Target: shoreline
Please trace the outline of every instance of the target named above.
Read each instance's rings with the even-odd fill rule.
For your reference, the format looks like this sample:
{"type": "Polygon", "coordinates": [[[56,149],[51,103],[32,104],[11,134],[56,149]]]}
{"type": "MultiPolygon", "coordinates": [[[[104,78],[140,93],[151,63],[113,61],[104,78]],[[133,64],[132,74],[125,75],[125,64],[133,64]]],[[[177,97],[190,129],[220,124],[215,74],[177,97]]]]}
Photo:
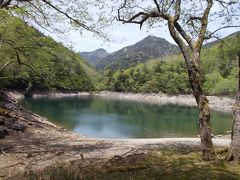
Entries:
{"type": "MultiPolygon", "coordinates": [[[[86,137],[71,131],[67,130],[49,122],[47,119],[26,110],[20,106],[15,100],[18,100],[23,95],[11,92],[13,93],[8,93],[7,101],[0,102],[1,116],[5,119],[3,123],[13,121],[26,127],[24,131],[9,130],[9,135],[2,139],[0,139],[0,161],[4,163],[0,163],[0,177],[4,177],[9,178],[18,176],[22,177],[29,172],[39,172],[57,163],[62,163],[78,161],[86,164],[90,161],[98,159],[103,162],[126,153],[127,152],[135,152],[140,153],[145,152],[149,152],[157,150],[174,150],[179,151],[188,150],[193,152],[200,151],[200,138],[158,138],[136,139],[115,139],[93,138],[86,137]]],[[[214,148],[225,148],[229,146],[231,139],[225,136],[213,138],[214,148]]],[[[104,92],[104,93],[98,95],[110,97],[111,98],[109,93],[104,92]]],[[[115,96],[118,98],[129,98],[128,96],[121,94],[121,96],[115,96]]],[[[76,95],[91,95],[84,93],[79,93],[76,95]]],[[[117,94],[111,93],[112,97],[117,94]]],[[[58,95],[57,97],[63,97],[58,95]]],[[[38,97],[43,97],[39,95],[38,97]]]]}
{"type": "MultiPolygon", "coordinates": [[[[33,98],[40,98],[44,97],[57,98],[67,97],[84,96],[95,96],[104,98],[108,99],[125,100],[133,101],[137,102],[154,104],[161,105],[171,104],[182,105],[186,106],[197,107],[197,105],[195,99],[192,95],[171,95],[160,93],[157,94],[153,93],[129,93],[117,92],[105,91],[102,91],[98,92],[75,92],[73,93],[57,92],[37,93],[33,94],[33,98]]],[[[212,110],[229,113],[231,113],[236,100],[228,97],[208,96],[207,97],[209,101],[209,108],[212,110]]],[[[24,98],[23,94],[18,92],[10,91],[7,94],[17,100],[24,98]]]]}

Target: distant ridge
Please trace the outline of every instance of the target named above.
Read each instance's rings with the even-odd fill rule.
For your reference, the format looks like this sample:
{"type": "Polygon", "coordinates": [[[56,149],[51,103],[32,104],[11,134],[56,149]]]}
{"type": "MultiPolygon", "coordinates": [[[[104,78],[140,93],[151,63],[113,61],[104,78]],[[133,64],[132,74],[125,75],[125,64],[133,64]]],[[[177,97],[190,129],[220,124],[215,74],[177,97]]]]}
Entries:
{"type": "Polygon", "coordinates": [[[162,38],[150,35],[133,45],[125,47],[117,51],[112,53],[98,61],[96,68],[99,70],[110,69],[115,71],[116,70],[129,67],[129,66],[145,62],[150,59],[160,57],[162,57],[174,54],[178,52],[179,52],[179,47],[175,45],[170,43],[166,40],[162,38]]]}
{"type": "Polygon", "coordinates": [[[83,58],[91,65],[95,67],[98,62],[103,58],[104,58],[109,55],[107,51],[105,49],[101,48],[94,51],[90,52],[80,52],[80,54],[82,57],[83,58]]]}

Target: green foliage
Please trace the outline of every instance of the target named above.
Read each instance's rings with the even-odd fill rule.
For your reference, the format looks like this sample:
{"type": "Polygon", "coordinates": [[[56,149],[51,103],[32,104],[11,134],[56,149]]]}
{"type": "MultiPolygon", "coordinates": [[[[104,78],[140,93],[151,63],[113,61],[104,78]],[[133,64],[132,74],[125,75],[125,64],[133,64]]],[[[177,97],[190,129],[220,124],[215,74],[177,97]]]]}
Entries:
{"type": "Polygon", "coordinates": [[[4,10],[0,10],[0,15],[1,19],[0,24],[0,44],[1,48],[0,53],[0,70],[7,62],[14,62],[0,72],[1,84],[0,82],[1,87],[25,89],[30,81],[33,85],[33,88],[38,89],[48,89],[52,88],[71,89],[86,91],[90,91],[94,89],[94,75],[90,67],[88,67],[78,54],[70,50],[59,43],[55,42],[52,38],[45,36],[40,32],[24,23],[19,19],[8,16],[4,10]]]}
{"type": "Polygon", "coordinates": [[[180,64],[173,64],[171,65],[161,62],[150,68],[146,64],[141,67],[127,69],[118,71],[111,75],[111,83],[109,83],[109,76],[107,79],[107,83],[104,84],[107,86],[106,90],[110,90],[124,92],[145,92],[150,93],[152,92],[157,93],[161,91],[167,93],[171,94],[182,93],[189,93],[188,77],[186,72],[186,68],[181,66],[180,64]]]}
{"type": "MultiPolygon", "coordinates": [[[[170,94],[186,94],[191,93],[186,65],[181,54],[175,55],[159,59],[150,60],[145,63],[130,67],[130,68],[114,72],[111,72],[111,83],[103,83],[104,85],[100,88],[105,90],[139,92],[155,93],[162,92],[170,94]]],[[[237,84],[237,58],[240,51],[240,40],[239,33],[236,33],[228,37],[223,40],[218,42],[211,46],[206,46],[201,53],[201,67],[200,69],[202,82],[204,91],[209,95],[224,95],[233,96],[236,94],[237,84]]],[[[106,78],[103,78],[103,82],[106,82],[106,78]]]]}

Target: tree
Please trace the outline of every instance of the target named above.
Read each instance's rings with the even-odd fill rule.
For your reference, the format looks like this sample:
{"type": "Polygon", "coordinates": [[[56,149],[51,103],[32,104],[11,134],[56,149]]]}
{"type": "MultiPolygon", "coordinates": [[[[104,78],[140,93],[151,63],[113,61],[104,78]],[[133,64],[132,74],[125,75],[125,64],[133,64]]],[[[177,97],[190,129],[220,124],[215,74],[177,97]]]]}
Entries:
{"type": "Polygon", "coordinates": [[[65,22],[69,22],[70,25],[80,31],[85,30],[92,32],[100,36],[105,36],[99,29],[104,23],[98,23],[98,20],[102,19],[102,16],[95,11],[95,13],[99,18],[97,19],[90,13],[88,9],[90,6],[96,8],[102,8],[98,6],[101,0],[86,0],[76,1],[72,0],[68,1],[63,1],[41,0],[0,0],[0,9],[6,9],[11,15],[20,17],[20,18],[29,23],[42,28],[48,31],[54,30],[54,32],[64,32],[64,30],[69,31],[69,27],[65,24],[65,28],[58,23],[65,22]]]}
{"type": "MultiPolygon", "coordinates": [[[[25,22],[32,25],[36,28],[44,30],[50,32],[50,33],[61,34],[69,32],[69,25],[74,29],[79,31],[80,33],[84,31],[92,32],[93,34],[107,39],[106,35],[100,30],[106,25],[104,20],[100,13],[101,11],[98,13],[97,9],[94,13],[94,17],[89,11],[89,7],[95,8],[99,8],[101,0],[86,0],[76,1],[72,0],[68,1],[62,1],[40,0],[0,0],[0,9],[4,10],[9,14],[16,17],[21,18],[25,22]],[[60,24],[64,22],[64,26],[60,24]],[[68,26],[66,23],[68,21],[68,26]]],[[[5,23],[1,20],[5,20],[7,16],[0,16],[0,24],[5,23]]],[[[3,42],[3,39],[1,39],[1,43],[6,43],[11,44],[8,42],[3,42]]]]}
{"type": "Polygon", "coordinates": [[[189,0],[184,1],[178,0],[155,0],[151,1],[143,0],[123,0],[117,10],[117,20],[126,23],[131,23],[140,25],[140,29],[147,22],[150,27],[159,22],[162,26],[166,24],[171,36],[179,47],[186,62],[190,84],[199,109],[199,122],[201,142],[201,147],[203,154],[203,160],[212,160],[215,156],[211,134],[212,132],[210,126],[210,114],[208,100],[202,89],[202,85],[200,75],[200,55],[204,40],[209,39],[215,35],[221,29],[232,27],[240,27],[240,25],[237,19],[239,16],[239,1],[211,0],[195,0],[197,1],[189,0]],[[208,23],[215,20],[220,18],[221,22],[219,25],[225,24],[220,26],[216,29],[211,31],[208,28],[208,23]],[[214,5],[217,8],[213,8],[214,5]],[[237,22],[237,24],[233,23],[237,22]]]}
{"type": "MultiPolygon", "coordinates": [[[[89,11],[89,6],[97,8],[100,8],[96,2],[100,2],[102,0],[92,1],[94,0],[68,1],[62,1],[40,0],[0,0],[0,8],[1,12],[0,21],[0,27],[6,23],[10,19],[9,15],[20,18],[20,19],[28,24],[32,25],[36,28],[55,33],[56,34],[69,32],[69,26],[65,24],[60,24],[64,22],[69,22],[68,24],[74,29],[78,30],[80,33],[85,30],[91,32],[96,35],[100,37],[106,38],[105,34],[100,31],[104,24],[102,16],[96,12],[94,17],[89,11]],[[103,23],[98,23],[100,21],[103,23]]],[[[43,79],[49,79],[41,75],[41,71],[37,71],[31,62],[31,58],[27,62],[22,59],[23,54],[31,54],[31,52],[27,53],[30,49],[25,48],[27,42],[21,42],[22,47],[16,46],[16,42],[12,38],[6,37],[4,33],[0,32],[0,44],[4,44],[9,46],[15,52],[15,57],[5,63],[0,65],[0,74],[7,68],[11,65],[25,66],[33,70],[32,71],[43,79]]],[[[1,79],[11,78],[13,77],[1,77],[1,79]]],[[[72,75],[71,78],[76,79],[75,75],[72,75]]],[[[64,81],[63,84],[70,82],[68,81],[64,81]]],[[[8,27],[3,30],[7,31],[8,27]]],[[[24,29],[20,29],[19,32],[24,29]]],[[[40,45],[36,49],[42,46],[40,45]]],[[[51,83],[50,81],[47,82],[51,83]]]]}
{"type": "Polygon", "coordinates": [[[0,41],[1,45],[0,54],[0,72],[0,89],[4,87],[7,88],[23,89],[32,84],[32,88],[40,90],[54,88],[84,90],[92,90],[94,86],[93,87],[91,76],[83,61],[78,54],[65,47],[61,44],[56,42],[52,38],[45,36],[34,28],[29,26],[18,18],[10,16],[4,11],[0,9],[0,19],[5,16],[4,21],[2,18],[0,25],[0,41]]]}
{"type": "Polygon", "coordinates": [[[231,142],[230,146],[226,159],[230,161],[230,160],[234,160],[235,161],[240,162],[240,123],[240,35],[238,32],[238,37],[236,45],[234,47],[231,52],[228,53],[232,54],[236,54],[236,55],[238,59],[238,82],[237,95],[236,102],[234,108],[233,114],[234,120],[232,128],[231,142]]]}

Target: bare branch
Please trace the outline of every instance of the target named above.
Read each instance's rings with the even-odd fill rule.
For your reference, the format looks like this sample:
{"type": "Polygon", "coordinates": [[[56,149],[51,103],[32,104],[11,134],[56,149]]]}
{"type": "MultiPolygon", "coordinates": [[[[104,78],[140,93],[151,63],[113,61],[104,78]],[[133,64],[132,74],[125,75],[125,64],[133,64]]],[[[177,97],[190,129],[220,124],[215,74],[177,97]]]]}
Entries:
{"type": "Polygon", "coordinates": [[[0,80],[7,79],[17,79],[22,77],[18,76],[2,76],[4,77],[0,77],[0,80]]]}
{"type": "Polygon", "coordinates": [[[162,12],[158,3],[157,0],[154,0],[154,2],[156,6],[159,13],[161,13],[162,12]]]}
{"type": "Polygon", "coordinates": [[[187,47],[184,42],[179,35],[180,34],[176,31],[175,27],[174,18],[172,18],[168,20],[168,28],[170,32],[170,34],[175,41],[178,45],[180,47],[180,51],[181,50],[185,60],[187,64],[192,64],[192,62],[190,62],[190,55],[188,51],[187,47]]]}
{"type": "Polygon", "coordinates": [[[36,6],[31,2],[28,3],[32,6],[41,14],[45,21],[48,26],[50,26],[50,24],[47,17],[46,17],[44,12],[38,7],[36,6]]]}
{"type": "Polygon", "coordinates": [[[223,7],[227,8],[228,5],[231,5],[236,3],[238,2],[231,1],[227,2],[222,0],[214,0],[220,3],[223,7]]]}
{"type": "Polygon", "coordinates": [[[181,11],[181,0],[176,0],[175,6],[175,10],[174,21],[177,22],[179,20],[181,11]]]}
{"type": "Polygon", "coordinates": [[[42,1],[54,9],[58,12],[64,15],[69,19],[81,27],[87,30],[92,32],[97,33],[99,34],[100,33],[96,31],[83,23],[82,23],[78,20],[72,17],[67,13],[62,11],[62,10],[58,8],[54,5],[48,1],[44,0],[42,0],[42,1]]]}
{"type": "Polygon", "coordinates": [[[206,36],[205,35],[205,39],[211,39],[215,33],[223,29],[230,28],[240,28],[240,25],[235,25],[237,26],[224,26],[217,29],[212,32],[206,36]]]}
{"type": "Polygon", "coordinates": [[[157,10],[155,9],[154,9],[151,11],[143,11],[139,12],[134,15],[133,15],[128,19],[123,18],[125,17],[121,17],[121,10],[122,10],[127,7],[126,6],[127,1],[125,0],[124,1],[124,3],[120,6],[118,10],[118,14],[116,20],[124,23],[128,23],[139,24],[141,30],[142,25],[150,18],[158,18],[156,17],[162,18],[166,20],[169,19],[169,16],[165,14],[161,11],[160,7],[156,0],[154,1],[156,6],[157,6],[157,10]]]}
{"type": "Polygon", "coordinates": [[[196,47],[193,47],[197,49],[195,50],[200,50],[202,46],[203,42],[205,38],[205,34],[207,29],[208,22],[208,18],[210,11],[211,8],[213,4],[213,0],[207,0],[207,6],[205,10],[204,11],[203,15],[201,19],[201,28],[200,28],[198,37],[194,46],[196,47]]]}
{"type": "Polygon", "coordinates": [[[202,19],[202,17],[190,16],[188,20],[185,22],[188,23],[191,21],[197,20],[201,21],[202,19]]]}
{"type": "Polygon", "coordinates": [[[175,24],[175,27],[177,30],[186,41],[191,49],[193,49],[193,43],[191,37],[186,33],[187,32],[183,30],[181,26],[177,21],[175,24]]]}
{"type": "Polygon", "coordinates": [[[10,61],[6,63],[1,67],[0,72],[0,73],[8,66],[17,61],[10,61]]]}

